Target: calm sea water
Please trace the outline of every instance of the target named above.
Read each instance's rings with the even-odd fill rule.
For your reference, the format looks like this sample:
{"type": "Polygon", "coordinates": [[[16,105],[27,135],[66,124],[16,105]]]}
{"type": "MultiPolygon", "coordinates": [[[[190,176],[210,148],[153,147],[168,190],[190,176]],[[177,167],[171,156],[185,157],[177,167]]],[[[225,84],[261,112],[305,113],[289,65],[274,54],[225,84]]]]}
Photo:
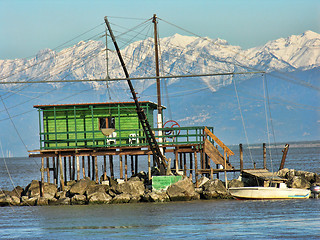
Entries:
{"type": "MultiPolygon", "coordinates": [[[[8,207],[0,208],[0,238],[5,239],[59,239],[63,238],[86,239],[171,239],[175,238],[188,239],[319,239],[320,233],[320,199],[310,199],[308,200],[264,201],[247,201],[225,200],[159,203],[147,203],[112,205],[76,206],[8,207]]],[[[7,159],[0,159],[0,189],[11,189],[17,185],[26,186],[31,180],[40,178],[40,159],[18,158],[11,158],[7,159]]],[[[303,143],[291,145],[285,167],[301,170],[320,172],[320,146],[318,142],[310,144],[303,143]]],[[[251,155],[257,166],[262,166],[262,149],[258,146],[254,146],[251,153],[245,148],[245,167],[252,167],[251,155]]],[[[281,148],[273,149],[271,154],[273,158],[273,168],[277,171],[281,157],[281,148]]],[[[235,156],[230,162],[237,167],[239,157],[235,156]]],[[[141,160],[140,165],[142,171],[145,163],[141,160]]],[[[230,179],[237,176],[233,174],[227,176],[230,179]]],[[[237,156],[237,150],[235,146],[234,150],[237,156]]]]}

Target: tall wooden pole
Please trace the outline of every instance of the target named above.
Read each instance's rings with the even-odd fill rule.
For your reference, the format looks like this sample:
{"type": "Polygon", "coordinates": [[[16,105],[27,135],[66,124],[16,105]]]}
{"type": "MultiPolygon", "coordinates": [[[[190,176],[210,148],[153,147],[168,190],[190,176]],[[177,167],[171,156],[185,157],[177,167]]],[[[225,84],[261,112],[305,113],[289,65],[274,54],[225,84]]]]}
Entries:
{"type": "Polygon", "coordinates": [[[60,181],[61,191],[64,191],[64,188],[65,184],[64,186],[63,171],[62,158],[60,154],[59,156],[59,160],[60,174],[60,181]]]}
{"type": "Polygon", "coordinates": [[[263,143],[263,168],[266,169],[267,169],[266,158],[266,143],[263,143]]]}

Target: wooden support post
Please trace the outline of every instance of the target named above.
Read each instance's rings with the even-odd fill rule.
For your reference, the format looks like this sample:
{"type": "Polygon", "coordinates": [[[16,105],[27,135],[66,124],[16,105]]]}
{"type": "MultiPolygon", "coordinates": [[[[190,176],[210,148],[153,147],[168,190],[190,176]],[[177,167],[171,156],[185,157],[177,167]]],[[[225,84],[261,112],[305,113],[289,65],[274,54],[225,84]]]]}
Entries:
{"type": "Polygon", "coordinates": [[[282,149],[283,154],[281,162],[279,169],[280,170],[284,168],[284,166],[286,158],[289,148],[289,144],[286,144],[283,150],[282,149]]]}
{"type": "Polygon", "coordinates": [[[72,168],[71,157],[70,156],[68,157],[69,163],[69,179],[71,182],[72,178],[72,168]]]}
{"type": "Polygon", "coordinates": [[[125,181],[129,180],[128,179],[127,170],[128,170],[127,161],[127,155],[125,155],[125,181]]]}
{"type": "Polygon", "coordinates": [[[225,167],[224,165],[225,172],[224,170],[225,178],[225,186],[227,190],[228,188],[227,173],[226,169],[227,163],[227,159],[226,152],[224,149],[224,163],[225,167]]]}
{"type": "Polygon", "coordinates": [[[266,169],[267,169],[266,158],[266,143],[263,143],[263,168],[266,169]]]}
{"type": "Polygon", "coordinates": [[[46,160],[46,164],[47,178],[47,182],[50,183],[50,170],[49,161],[49,157],[47,157],[46,160]]]}
{"type": "Polygon", "coordinates": [[[195,175],[196,187],[199,187],[198,180],[198,167],[197,154],[198,153],[194,152],[195,167],[195,175]]]}
{"type": "Polygon", "coordinates": [[[240,158],[240,172],[243,172],[243,148],[242,144],[239,144],[240,158]]]}
{"type": "Polygon", "coordinates": [[[175,150],[175,162],[176,172],[178,172],[179,168],[178,154],[178,152],[179,151],[175,150]]]}
{"type": "Polygon", "coordinates": [[[52,157],[53,172],[53,182],[56,186],[57,185],[57,181],[56,170],[55,157],[52,157]]]}
{"type": "Polygon", "coordinates": [[[138,155],[135,155],[135,175],[137,175],[138,171],[138,155]]]}
{"type": "Polygon", "coordinates": [[[64,191],[64,185],[65,187],[64,183],[63,174],[63,168],[62,170],[63,166],[62,163],[62,159],[61,155],[59,155],[59,159],[60,173],[60,181],[61,191],[64,191]]]}
{"type": "Polygon", "coordinates": [[[93,156],[95,167],[95,181],[98,185],[99,181],[98,166],[97,159],[98,157],[97,156],[93,156]]]}
{"type": "Polygon", "coordinates": [[[213,180],[213,168],[210,168],[210,179],[213,180]]]}
{"type": "Polygon", "coordinates": [[[44,157],[41,157],[41,170],[40,168],[41,173],[41,177],[40,190],[40,196],[42,197],[44,193],[44,157]]]}
{"type": "MultiPolygon", "coordinates": [[[[219,179],[220,175],[219,177],[219,172],[216,173],[216,178],[219,179]]],[[[219,169],[219,164],[216,164],[216,168],[219,169]]]]}
{"type": "Polygon", "coordinates": [[[131,176],[135,175],[134,174],[134,162],[133,155],[129,156],[131,157],[131,176]]]}
{"type": "Polygon", "coordinates": [[[107,176],[106,169],[107,168],[106,163],[106,155],[103,156],[104,162],[104,169],[103,180],[106,181],[107,180],[107,176]]]}
{"type": "Polygon", "coordinates": [[[119,160],[120,164],[119,162],[120,168],[120,179],[123,179],[123,166],[122,155],[119,155],[119,160]]]}
{"type": "Polygon", "coordinates": [[[183,156],[184,160],[183,158],[184,164],[184,176],[187,176],[187,171],[186,158],[186,153],[183,153],[183,156]]]}
{"type": "Polygon", "coordinates": [[[90,156],[87,156],[88,170],[88,177],[91,178],[91,167],[90,160],[90,156]]]}
{"type": "Polygon", "coordinates": [[[65,185],[67,181],[67,164],[66,157],[63,158],[64,166],[64,175],[65,185]]]}
{"type": "Polygon", "coordinates": [[[190,177],[192,180],[193,169],[192,171],[193,167],[193,162],[192,153],[189,153],[190,163],[190,177]]]}
{"type": "Polygon", "coordinates": [[[183,165],[182,160],[183,162],[182,157],[182,153],[179,153],[179,169],[183,169],[183,165]]]}
{"type": "Polygon", "coordinates": [[[77,171],[77,181],[81,180],[80,179],[80,165],[79,156],[76,156],[77,171]]]}
{"type": "Polygon", "coordinates": [[[110,171],[110,175],[111,179],[114,179],[114,175],[113,162],[113,156],[111,155],[109,155],[109,159],[110,171]]]}
{"type": "Polygon", "coordinates": [[[85,171],[85,156],[82,156],[82,170],[83,178],[87,177],[86,176],[85,171]]]}
{"type": "Polygon", "coordinates": [[[56,178],[57,186],[59,181],[58,179],[59,171],[59,165],[60,167],[59,161],[59,157],[56,157],[56,178]]]}
{"type": "Polygon", "coordinates": [[[76,173],[75,164],[75,156],[72,156],[72,180],[75,180],[75,171],[76,173]]]}
{"type": "Polygon", "coordinates": [[[90,179],[95,180],[95,157],[93,156],[91,156],[92,168],[92,178],[90,179]]]}
{"type": "MultiPolygon", "coordinates": [[[[148,154],[148,179],[150,182],[151,178],[151,163],[150,154],[148,154]]],[[[170,167],[169,165],[168,167],[170,167]]]]}

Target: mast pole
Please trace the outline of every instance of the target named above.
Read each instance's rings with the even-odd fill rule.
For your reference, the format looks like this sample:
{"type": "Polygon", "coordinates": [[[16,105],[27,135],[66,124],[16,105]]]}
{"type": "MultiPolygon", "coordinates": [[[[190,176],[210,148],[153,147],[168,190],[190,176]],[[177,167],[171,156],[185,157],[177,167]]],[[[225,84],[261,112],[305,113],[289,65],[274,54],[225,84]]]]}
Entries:
{"type": "MultiPolygon", "coordinates": [[[[159,69],[159,60],[158,41],[157,22],[157,18],[156,14],[153,15],[153,19],[152,21],[154,25],[154,36],[155,56],[155,61],[156,73],[156,77],[158,77],[160,76],[159,69]]],[[[157,126],[158,128],[162,128],[163,127],[162,120],[162,112],[161,97],[160,78],[156,78],[157,96],[157,108],[158,112],[157,119],[157,126]]],[[[159,131],[158,134],[160,136],[159,141],[161,144],[163,139],[161,138],[162,134],[162,131],[159,131]]],[[[163,148],[160,148],[162,152],[163,154],[163,148]]]]}

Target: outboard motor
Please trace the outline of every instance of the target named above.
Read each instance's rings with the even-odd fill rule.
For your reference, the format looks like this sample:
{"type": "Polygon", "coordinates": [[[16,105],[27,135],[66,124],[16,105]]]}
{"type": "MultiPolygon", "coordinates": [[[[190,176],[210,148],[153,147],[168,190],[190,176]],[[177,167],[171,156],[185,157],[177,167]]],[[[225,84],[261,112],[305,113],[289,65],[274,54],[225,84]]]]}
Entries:
{"type": "Polygon", "coordinates": [[[310,188],[311,192],[313,196],[313,198],[318,198],[319,196],[320,190],[320,186],[313,186],[311,187],[310,188]]]}

